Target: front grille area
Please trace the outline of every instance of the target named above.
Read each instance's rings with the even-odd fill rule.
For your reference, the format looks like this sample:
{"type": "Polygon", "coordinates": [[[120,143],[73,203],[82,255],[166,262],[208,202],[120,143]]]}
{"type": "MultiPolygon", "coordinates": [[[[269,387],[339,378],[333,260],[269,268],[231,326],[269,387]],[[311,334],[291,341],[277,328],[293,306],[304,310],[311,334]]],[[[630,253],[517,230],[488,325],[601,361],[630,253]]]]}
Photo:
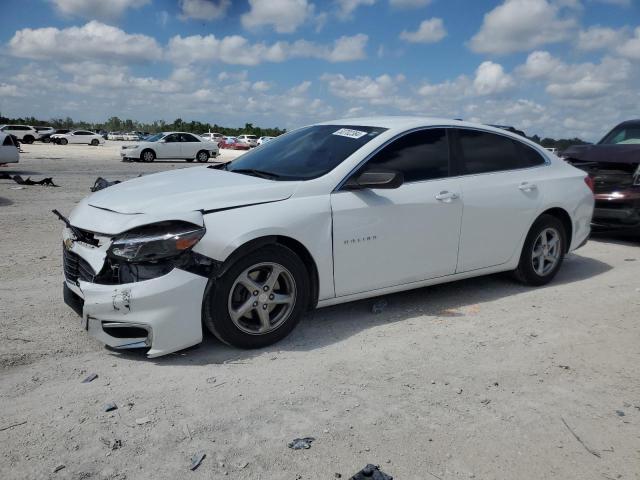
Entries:
{"type": "Polygon", "coordinates": [[[69,251],[63,247],[63,269],[66,280],[76,284],[81,280],[88,282],[93,282],[95,275],[96,275],[92,268],[87,262],[74,252],[69,251]]]}

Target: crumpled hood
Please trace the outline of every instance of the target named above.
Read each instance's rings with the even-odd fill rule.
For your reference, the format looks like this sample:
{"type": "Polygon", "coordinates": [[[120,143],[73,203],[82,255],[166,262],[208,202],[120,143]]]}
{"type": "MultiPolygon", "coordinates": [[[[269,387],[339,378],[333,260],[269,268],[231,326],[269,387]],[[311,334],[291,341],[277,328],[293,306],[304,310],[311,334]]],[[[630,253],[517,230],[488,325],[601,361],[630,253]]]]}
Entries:
{"type": "Polygon", "coordinates": [[[563,152],[561,156],[585,162],[603,162],[626,163],[640,163],[640,144],[620,144],[616,145],[587,145],[573,146],[568,148],[563,152]]]}
{"type": "Polygon", "coordinates": [[[91,206],[123,214],[145,214],[157,216],[173,212],[185,212],[199,210],[213,210],[287,199],[294,193],[300,182],[280,182],[204,167],[194,167],[152,174],[137,178],[106,188],[91,195],[86,201],[91,206]]]}

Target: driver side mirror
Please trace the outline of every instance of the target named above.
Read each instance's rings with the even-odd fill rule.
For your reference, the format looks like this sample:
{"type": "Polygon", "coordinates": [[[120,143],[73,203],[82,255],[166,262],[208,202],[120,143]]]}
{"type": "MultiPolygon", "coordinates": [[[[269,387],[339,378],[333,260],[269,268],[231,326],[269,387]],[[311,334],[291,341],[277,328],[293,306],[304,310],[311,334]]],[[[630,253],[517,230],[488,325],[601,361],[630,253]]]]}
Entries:
{"type": "Polygon", "coordinates": [[[370,189],[395,189],[400,187],[404,181],[404,176],[402,172],[390,170],[374,169],[369,169],[353,176],[344,184],[344,188],[348,190],[353,190],[369,188],[370,189]]]}

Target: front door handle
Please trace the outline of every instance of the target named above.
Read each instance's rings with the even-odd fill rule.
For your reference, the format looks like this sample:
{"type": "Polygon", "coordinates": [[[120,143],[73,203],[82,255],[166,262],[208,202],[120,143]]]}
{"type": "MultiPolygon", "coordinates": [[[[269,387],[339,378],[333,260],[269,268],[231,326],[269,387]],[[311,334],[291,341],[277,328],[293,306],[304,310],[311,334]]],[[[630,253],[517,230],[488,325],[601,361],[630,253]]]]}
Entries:
{"type": "Polygon", "coordinates": [[[449,203],[453,200],[457,199],[459,195],[453,192],[445,191],[441,191],[439,194],[435,195],[435,199],[442,202],[449,203]]]}
{"type": "Polygon", "coordinates": [[[538,185],[527,182],[522,182],[518,187],[519,189],[523,191],[528,192],[532,191],[537,190],[537,186],[538,185]]]}

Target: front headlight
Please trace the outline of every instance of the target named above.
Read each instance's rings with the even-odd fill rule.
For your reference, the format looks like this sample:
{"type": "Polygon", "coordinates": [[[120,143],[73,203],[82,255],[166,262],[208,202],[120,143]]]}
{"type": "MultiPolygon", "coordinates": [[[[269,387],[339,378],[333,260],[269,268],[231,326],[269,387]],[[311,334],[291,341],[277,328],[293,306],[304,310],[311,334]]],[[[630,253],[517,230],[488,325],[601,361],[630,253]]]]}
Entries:
{"type": "Polygon", "coordinates": [[[162,222],[134,229],[123,234],[115,239],[107,252],[111,257],[129,262],[147,262],[175,257],[190,249],[204,236],[206,228],[185,222],[178,221],[174,222],[162,222]]]}

